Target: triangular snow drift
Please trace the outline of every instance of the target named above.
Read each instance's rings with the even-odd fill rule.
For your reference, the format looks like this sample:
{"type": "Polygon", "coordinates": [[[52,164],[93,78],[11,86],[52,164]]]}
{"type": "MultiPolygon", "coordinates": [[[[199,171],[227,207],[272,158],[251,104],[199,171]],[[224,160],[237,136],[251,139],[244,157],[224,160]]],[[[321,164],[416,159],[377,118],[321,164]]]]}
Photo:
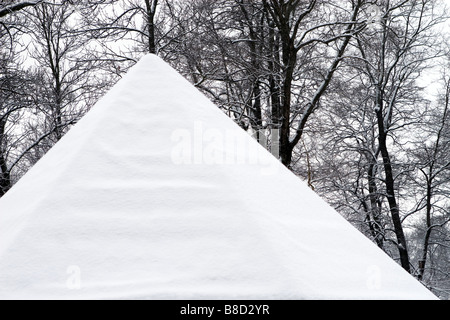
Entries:
{"type": "Polygon", "coordinates": [[[79,123],[0,200],[0,299],[434,299],[433,295],[331,208],[301,181],[174,70],[156,56],[148,55],[141,60],[79,123]]]}

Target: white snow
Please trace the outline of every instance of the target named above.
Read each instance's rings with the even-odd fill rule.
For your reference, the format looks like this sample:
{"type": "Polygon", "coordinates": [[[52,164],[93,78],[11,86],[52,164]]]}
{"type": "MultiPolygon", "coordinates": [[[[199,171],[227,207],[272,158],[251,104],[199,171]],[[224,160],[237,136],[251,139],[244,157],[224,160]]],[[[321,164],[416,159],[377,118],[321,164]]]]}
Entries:
{"type": "Polygon", "coordinates": [[[79,123],[0,200],[0,299],[436,299],[431,293],[346,221],[301,181],[284,167],[175,71],[156,56],[148,55],[141,60],[79,123]]]}

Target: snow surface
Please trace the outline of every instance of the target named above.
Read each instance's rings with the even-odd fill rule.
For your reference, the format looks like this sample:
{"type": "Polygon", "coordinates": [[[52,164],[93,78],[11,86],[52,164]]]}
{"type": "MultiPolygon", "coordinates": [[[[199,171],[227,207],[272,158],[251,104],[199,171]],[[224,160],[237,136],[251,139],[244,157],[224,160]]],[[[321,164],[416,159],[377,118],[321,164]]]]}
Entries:
{"type": "Polygon", "coordinates": [[[40,161],[0,201],[0,299],[436,299],[431,293],[359,232],[215,106],[186,80],[156,56],[147,55],[40,161]]]}

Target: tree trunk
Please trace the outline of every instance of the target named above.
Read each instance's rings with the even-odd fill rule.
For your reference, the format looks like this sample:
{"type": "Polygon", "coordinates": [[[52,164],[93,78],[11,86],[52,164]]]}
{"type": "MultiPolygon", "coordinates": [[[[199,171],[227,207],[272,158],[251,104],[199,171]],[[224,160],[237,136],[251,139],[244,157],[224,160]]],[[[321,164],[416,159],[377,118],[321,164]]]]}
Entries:
{"type": "Polygon", "coordinates": [[[251,81],[251,100],[249,103],[249,111],[250,120],[252,128],[256,131],[256,138],[258,142],[261,142],[262,116],[261,89],[261,82],[259,78],[259,75],[261,67],[261,61],[262,51],[261,44],[257,46],[258,41],[257,32],[255,29],[254,23],[248,16],[248,14],[244,7],[241,7],[246,17],[248,24],[250,40],[248,43],[250,53],[251,63],[250,77],[251,81]]]}
{"type": "Polygon", "coordinates": [[[7,164],[3,147],[5,144],[5,134],[4,136],[6,121],[1,119],[0,124],[0,197],[2,197],[11,187],[10,171],[9,170],[7,164]]]}
{"type": "Polygon", "coordinates": [[[371,226],[371,231],[378,246],[382,249],[384,248],[384,233],[382,229],[381,216],[381,202],[378,195],[378,188],[376,182],[376,164],[373,162],[369,164],[368,175],[369,197],[370,203],[369,215],[371,226]]]}
{"type": "Polygon", "coordinates": [[[382,110],[383,102],[381,94],[378,94],[378,98],[376,103],[377,107],[377,115],[379,135],[379,147],[383,160],[385,176],[386,194],[390,210],[392,220],[397,240],[397,244],[401,265],[407,272],[411,272],[408,252],[406,240],[404,233],[400,216],[400,213],[395,194],[395,184],[393,174],[393,170],[390,155],[387,146],[387,136],[386,129],[384,125],[384,118],[382,110]]]}
{"type": "Polygon", "coordinates": [[[284,79],[282,99],[281,108],[281,113],[280,148],[280,157],[283,164],[287,167],[289,167],[292,161],[292,155],[293,149],[290,142],[291,123],[290,119],[291,111],[291,96],[293,76],[295,66],[296,62],[296,58],[292,57],[289,60],[285,70],[284,79]]]}
{"type": "MultiPolygon", "coordinates": [[[[427,259],[429,243],[432,231],[431,219],[432,203],[431,204],[432,198],[432,179],[427,177],[427,185],[426,208],[426,225],[427,229],[424,241],[422,252],[422,256],[419,262],[419,270],[418,279],[422,281],[425,270],[427,259]]],[[[430,172],[433,170],[431,168],[430,172]]]]}
{"type": "Polygon", "coordinates": [[[146,8],[146,20],[148,32],[148,49],[149,53],[156,54],[156,49],[155,30],[155,24],[154,22],[156,7],[158,3],[158,0],[145,0],[146,8]]]}
{"type": "Polygon", "coordinates": [[[271,114],[270,118],[271,122],[270,130],[271,128],[272,143],[271,147],[273,155],[278,158],[280,154],[279,141],[279,136],[281,112],[281,91],[280,93],[281,83],[279,76],[280,72],[279,67],[280,58],[279,37],[275,31],[275,26],[272,20],[267,15],[269,31],[269,39],[268,46],[269,50],[268,57],[269,81],[270,100],[271,110],[271,114]]]}

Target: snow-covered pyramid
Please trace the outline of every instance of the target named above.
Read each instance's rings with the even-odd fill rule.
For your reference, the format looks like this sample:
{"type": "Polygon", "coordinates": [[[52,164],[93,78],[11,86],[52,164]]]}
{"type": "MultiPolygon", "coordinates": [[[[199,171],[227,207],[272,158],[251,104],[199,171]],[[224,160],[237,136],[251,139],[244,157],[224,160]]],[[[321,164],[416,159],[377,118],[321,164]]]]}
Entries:
{"type": "Polygon", "coordinates": [[[420,299],[435,298],[430,292],[367,239],[218,109],[186,80],[158,57],[151,55],[145,57],[0,201],[0,299],[420,299]]]}

